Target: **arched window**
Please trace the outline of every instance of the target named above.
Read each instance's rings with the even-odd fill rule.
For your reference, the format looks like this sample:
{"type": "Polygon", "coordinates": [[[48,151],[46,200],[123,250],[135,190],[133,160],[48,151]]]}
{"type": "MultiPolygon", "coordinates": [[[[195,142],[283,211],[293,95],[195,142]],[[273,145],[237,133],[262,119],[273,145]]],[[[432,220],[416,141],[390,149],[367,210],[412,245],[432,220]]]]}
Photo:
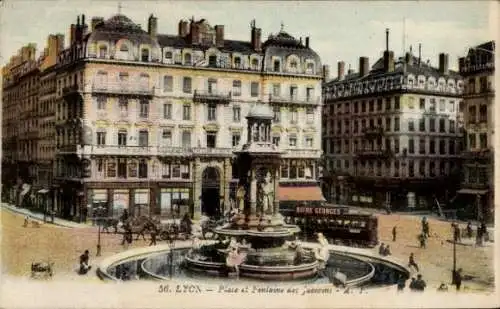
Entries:
{"type": "Polygon", "coordinates": [[[121,44],[120,49],[121,52],[128,52],[129,50],[126,44],[121,44]]]}
{"type": "Polygon", "coordinates": [[[144,47],[141,51],[141,61],[146,62],[150,61],[149,60],[149,49],[145,48],[144,47]]]}
{"type": "Polygon", "coordinates": [[[192,58],[190,53],[186,53],[184,56],[184,64],[187,65],[191,65],[192,63],[192,58]]]}
{"type": "Polygon", "coordinates": [[[167,51],[166,53],[165,51],[165,58],[168,60],[172,60],[173,56],[172,52],[171,51],[167,51]]]}

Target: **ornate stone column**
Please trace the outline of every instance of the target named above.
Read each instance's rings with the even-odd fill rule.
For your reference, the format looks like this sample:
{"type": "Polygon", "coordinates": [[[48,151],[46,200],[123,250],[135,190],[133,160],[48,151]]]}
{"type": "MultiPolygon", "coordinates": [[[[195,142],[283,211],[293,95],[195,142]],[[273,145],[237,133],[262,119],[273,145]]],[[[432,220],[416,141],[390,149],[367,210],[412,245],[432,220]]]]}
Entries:
{"type": "Polygon", "coordinates": [[[223,202],[224,209],[220,209],[223,213],[229,209],[230,205],[230,183],[232,179],[232,170],[231,159],[229,158],[225,158],[224,161],[224,181],[223,179],[224,185],[224,204],[223,202]]]}
{"type": "Polygon", "coordinates": [[[252,167],[250,176],[250,212],[251,216],[256,214],[257,198],[257,182],[255,172],[256,174],[255,168],[252,167]]]}
{"type": "Polygon", "coordinates": [[[279,199],[278,195],[279,187],[279,181],[280,177],[279,173],[280,171],[279,167],[275,167],[274,176],[274,200],[273,215],[275,215],[275,216],[279,214],[279,199]]]}

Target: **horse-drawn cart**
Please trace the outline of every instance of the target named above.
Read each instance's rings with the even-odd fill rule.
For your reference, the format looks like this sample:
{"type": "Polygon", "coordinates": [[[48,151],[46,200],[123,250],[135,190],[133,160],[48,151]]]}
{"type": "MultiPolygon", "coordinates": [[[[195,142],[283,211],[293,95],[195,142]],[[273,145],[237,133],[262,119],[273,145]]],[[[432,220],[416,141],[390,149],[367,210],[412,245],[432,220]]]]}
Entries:
{"type": "Polygon", "coordinates": [[[31,266],[31,278],[46,278],[44,279],[51,278],[53,275],[53,267],[54,263],[52,262],[39,262],[37,263],[32,263],[31,266]]]}

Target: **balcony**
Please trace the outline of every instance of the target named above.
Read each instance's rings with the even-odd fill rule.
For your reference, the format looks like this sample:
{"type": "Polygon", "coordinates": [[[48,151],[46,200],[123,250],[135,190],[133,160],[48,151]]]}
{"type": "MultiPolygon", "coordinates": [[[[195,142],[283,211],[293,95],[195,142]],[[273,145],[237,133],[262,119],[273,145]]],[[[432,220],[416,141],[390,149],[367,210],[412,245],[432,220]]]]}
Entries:
{"type": "Polygon", "coordinates": [[[472,150],[467,150],[462,152],[461,154],[464,159],[469,160],[484,160],[493,159],[493,152],[489,149],[476,149],[472,150]]]}
{"type": "Polygon", "coordinates": [[[306,105],[315,105],[320,103],[320,97],[314,97],[312,96],[301,98],[295,95],[287,96],[282,96],[271,94],[269,94],[269,103],[282,104],[289,103],[293,104],[306,105]]]}
{"type": "Polygon", "coordinates": [[[181,147],[163,146],[159,146],[158,149],[158,153],[157,151],[158,156],[180,156],[187,157],[192,155],[192,153],[191,148],[187,147],[181,147]]]}
{"type": "Polygon", "coordinates": [[[112,155],[135,156],[152,156],[156,155],[156,147],[150,146],[131,146],[109,145],[92,145],[91,155],[112,155]]]}
{"type": "Polygon", "coordinates": [[[285,150],[286,152],[282,154],[283,159],[284,158],[314,158],[316,159],[321,157],[322,151],[323,150],[317,149],[304,149],[294,148],[290,148],[285,150]]]}
{"type": "Polygon", "coordinates": [[[355,153],[356,157],[360,159],[387,159],[391,157],[393,153],[389,150],[385,150],[379,149],[380,150],[374,149],[359,149],[355,151],[355,153]]]}
{"type": "Polygon", "coordinates": [[[144,96],[150,97],[153,96],[154,92],[153,88],[148,87],[135,84],[123,83],[118,84],[92,84],[92,92],[95,93],[120,96],[121,95],[144,96]]]}
{"type": "Polygon", "coordinates": [[[383,136],[385,131],[384,130],[382,127],[371,127],[363,129],[364,136],[367,138],[376,138],[381,137],[383,136]]]}
{"type": "Polygon", "coordinates": [[[193,98],[193,102],[198,103],[212,103],[227,104],[230,102],[231,98],[231,92],[218,91],[210,90],[212,91],[196,90],[195,89],[193,98]]]}
{"type": "Polygon", "coordinates": [[[78,145],[74,144],[70,145],[66,145],[60,146],[56,152],[60,154],[76,154],[78,150],[78,145]]]}
{"type": "Polygon", "coordinates": [[[76,84],[62,88],[62,94],[64,98],[70,97],[74,95],[78,95],[82,90],[82,87],[79,85],[76,84]]]}
{"type": "Polygon", "coordinates": [[[192,151],[193,155],[199,156],[216,157],[231,157],[233,153],[233,149],[231,148],[207,148],[195,147],[197,148],[192,148],[192,151]]]}

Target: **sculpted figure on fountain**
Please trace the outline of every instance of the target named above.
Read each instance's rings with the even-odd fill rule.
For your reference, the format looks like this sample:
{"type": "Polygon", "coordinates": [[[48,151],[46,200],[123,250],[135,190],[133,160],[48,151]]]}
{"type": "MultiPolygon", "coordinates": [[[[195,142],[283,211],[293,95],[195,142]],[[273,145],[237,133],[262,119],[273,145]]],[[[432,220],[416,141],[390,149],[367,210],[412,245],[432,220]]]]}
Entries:
{"type": "Polygon", "coordinates": [[[264,214],[268,214],[272,209],[274,198],[274,184],[272,183],[272,179],[271,174],[268,170],[263,180],[260,184],[260,194],[262,209],[262,213],[264,214]]]}

